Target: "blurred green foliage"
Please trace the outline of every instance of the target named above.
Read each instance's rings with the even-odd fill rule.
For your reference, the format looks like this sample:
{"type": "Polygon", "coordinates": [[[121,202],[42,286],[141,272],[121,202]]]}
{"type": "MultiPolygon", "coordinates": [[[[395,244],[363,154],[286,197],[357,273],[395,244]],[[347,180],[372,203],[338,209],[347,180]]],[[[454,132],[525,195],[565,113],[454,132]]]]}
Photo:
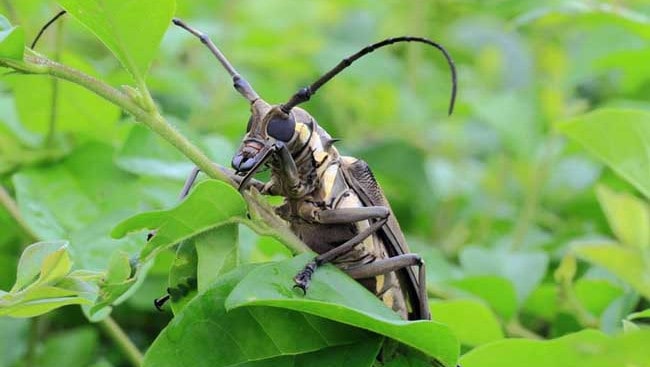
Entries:
{"type": "MultiPolygon", "coordinates": [[[[463,367],[521,365],[532,353],[547,353],[549,366],[591,361],[572,348],[580,343],[608,355],[596,354],[594,366],[650,363],[638,352],[650,339],[647,328],[650,289],[648,152],[650,148],[650,6],[644,1],[415,1],[319,0],[299,3],[287,1],[177,1],[176,15],[210,35],[233,64],[268,102],[280,103],[348,55],[376,40],[396,35],[419,35],[441,42],[455,58],[459,76],[459,95],[454,115],[446,116],[450,85],[447,65],[438,53],[418,45],[401,45],[373,52],[329,83],[304,106],[332,136],[343,139],[337,145],[343,153],[367,160],[386,193],[412,249],[425,257],[434,318],[448,325],[460,340],[463,367]],[[515,337],[547,339],[562,337],[551,342],[501,339],[515,337]],[[582,330],[595,328],[613,336],[582,330]]],[[[118,222],[139,212],[172,207],[191,164],[175,149],[107,101],[78,86],[39,75],[21,75],[0,68],[0,184],[15,201],[26,222],[22,227],[6,205],[0,208],[0,290],[11,290],[22,249],[38,240],[68,240],[74,268],[112,273],[115,287],[130,286],[117,268],[144,245],[142,233],[115,240],[108,233],[118,222]]],[[[232,89],[229,77],[197,39],[170,26],[159,47],[134,52],[142,58],[130,61],[123,55],[141,47],[139,40],[158,37],[154,31],[138,30],[138,11],[119,17],[120,28],[137,30],[124,35],[126,48],[111,47],[117,58],[84,26],[68,15],[49,29],[35,50],[114,85],[131,85],[147,70],[147,57],[157,52],[145,82],[165,117],[215,161],[227,166],[249,119],[247,103],[232,89]]],[[[128,363],[73,305],[47,314],[36,321],[0,318],[0,366],[119,366],[128,363]]],[[[173,254],[161,253],[136,292],[112,310],[113,316],[142,350],[150,346],[171,316],[154,312],[151,301],[165,292],[173,254]]],[[[55,2],[39,0],[2,0],[0,10],[20,31],[8,32],[0,21],[0,58],[16,58],[21,48],[14,44],[21,31],[28,45],[45,22],[60,10],[55,2]]],[[[289,255],[276,240],[260,237],[242,226],[239,250],[244,263],[285,259],[289,255]]],[[[63,273],[56,281],[86,279],[63,273]]],[[[370,356],[377,344],[365,345],[370,356]]],[[[70,290],[69,284],[47,283],[70,290]]]]}

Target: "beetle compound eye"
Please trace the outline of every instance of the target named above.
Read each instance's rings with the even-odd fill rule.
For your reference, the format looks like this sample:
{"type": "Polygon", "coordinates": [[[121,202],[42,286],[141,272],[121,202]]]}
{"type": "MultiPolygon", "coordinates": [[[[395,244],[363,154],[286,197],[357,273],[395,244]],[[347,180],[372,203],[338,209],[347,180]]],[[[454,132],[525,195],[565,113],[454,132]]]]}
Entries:
{"type": "Polygon", "coordinates": [[[292,137],[294,133],[295,129],[295,120],[291,117],[284,119],[285,118],[274,117],[268,122],[267,129],[267,134],[272,137],[276,139],[284,142],[288,142],[292,137]]]}

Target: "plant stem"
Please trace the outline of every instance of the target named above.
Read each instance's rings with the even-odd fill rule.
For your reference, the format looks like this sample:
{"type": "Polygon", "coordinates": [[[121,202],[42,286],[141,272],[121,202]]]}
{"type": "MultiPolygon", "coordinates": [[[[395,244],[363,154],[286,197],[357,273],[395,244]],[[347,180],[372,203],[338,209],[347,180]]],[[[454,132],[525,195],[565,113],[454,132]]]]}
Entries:
{"type": "Polygon", "coordinates": [[[529,339],[539,340],[543,340],[544,338],[538,334],[530,330],[525,327],[514,317],[513,320],[506,325],[506,330],[509,336],[516,337],[521,337],[529,339]]]}
{"type": "Polygon", "coordinates": [[[20,212],[16,203],[3,186],[0,185],[0,203],[14,219],[25,234],[27,234],[31,242],[32,241],[37,241],[38,237],[31,229],[25,221],[20,212]]]}
{"type": "Polygon", "coordinates": [[[136,120],[143,123],[178,149],[210,177],[233,184],[229,177],[214,166],[209,158],[203,154],[200,150],[169,124],[165,120],[158,112],[156,108],[150,109],[148,91],[139,91],[145,100],[144,107],[125,93],[93,77],[74,69],[58,63],[27,49],[25,53],[25,62],[5,59],[0,59],[0,65],[6,66],[21,72],[31,74],[45,74],[77,84],[91,91],[113,103],[134,116],[136,120]]]}
{"type": "Polygon", "coordinates": [[[141,366],[143,361],[143,357],[141,353],[115,321],[110,317],[98,323],[102,330],[110,337],[126,356],[130,363],[135,367],[141,366]]]}
{"type": "MultiPolygon", "coordinates": [[[[52,92],[51,101],[49,121],[47,133],[44,142],[45,146],[51,146],[56,130],[56,125],[58,114],[59,85],[59,78],[51,78],[51,84],[52,92]]],[[[62,38],[62,28],[63,22],[58,22],[55,29],[55,48],[54,61],[59,61],[60,58],[62,38]]]]}

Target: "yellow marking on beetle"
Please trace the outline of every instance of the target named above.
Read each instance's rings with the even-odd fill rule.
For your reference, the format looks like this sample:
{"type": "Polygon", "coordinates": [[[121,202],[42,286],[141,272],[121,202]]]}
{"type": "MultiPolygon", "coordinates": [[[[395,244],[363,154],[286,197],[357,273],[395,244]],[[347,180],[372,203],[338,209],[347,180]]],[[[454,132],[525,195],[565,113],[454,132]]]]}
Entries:
{"type": "Polygon", "coordinates": [[[384,286],[385,282],[385,277],[383,274],[375,277],[376,283],[376,291],[375,291],[377,294],[381,292],[384,286]]]}
{"type": "Polygon", "coordinates": [[[384,303],[385,304],[392,309],[394,305],[395,301],[393,290],[395,289],[391,288],[389,290],[385,292],[382,298],[382,300],[384,303]]]}
{"type": "Polygon", "coordinates": [[[330,165],[323,173],[321,179],[322,183],[323,195],[324,198],[329,199],[331,193],[333,188],[338,171],[338,165],[330,165]]]}
{"type": "Polygon", "coordinates": [[[298,122],[295,126],[295,131],[299,132],[298,133],[298,140],[302,143],[304,144],[306,142],[310,135],[310,130],[307,126],[306,124],[298,122]]]}

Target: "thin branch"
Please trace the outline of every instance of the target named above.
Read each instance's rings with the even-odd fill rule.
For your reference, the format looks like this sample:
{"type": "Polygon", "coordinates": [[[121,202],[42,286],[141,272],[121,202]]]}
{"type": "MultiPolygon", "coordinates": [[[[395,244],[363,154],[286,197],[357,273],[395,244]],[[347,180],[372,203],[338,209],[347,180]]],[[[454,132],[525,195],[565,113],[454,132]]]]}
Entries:
{"type": "Polygon", "coordinates": [[[151,111],[148,99],[151,98],[147,91],[138,91],[144,99],[144,106],[127,94],[93,77],[82,72],[51,60],[31,50],[25,49],[25,62],[0,58],[0,66],[5,66],[26,74],[45,74],[77,84],[108,100],[133,115],[136,120],[143,123],[178,149],[210,177],[233,184],[229,177],[214,166],[209,158],[204,154],[184,136],[171,126],[158,112],[155,108],[151,111]]]}
{"type": "Polygon", "coordinates": [[[16,203],[3,186],[0,185],[0,205],[2,205],[16,222],[23,231],[24,233],[28,235],[29,239],[33,241],[37,241],[38,237],[32,230],[22,216],[16,203]]]}
{"type": "Polygon", "coordinates": [[[109,317],[104,320],[97,323],[110,339],[113,340],[116,344],[126,356],[132,366],[137,367],[141,367],[143,360],[143,355],[132,342],[120,327],[112,318],[109,317]]]}

